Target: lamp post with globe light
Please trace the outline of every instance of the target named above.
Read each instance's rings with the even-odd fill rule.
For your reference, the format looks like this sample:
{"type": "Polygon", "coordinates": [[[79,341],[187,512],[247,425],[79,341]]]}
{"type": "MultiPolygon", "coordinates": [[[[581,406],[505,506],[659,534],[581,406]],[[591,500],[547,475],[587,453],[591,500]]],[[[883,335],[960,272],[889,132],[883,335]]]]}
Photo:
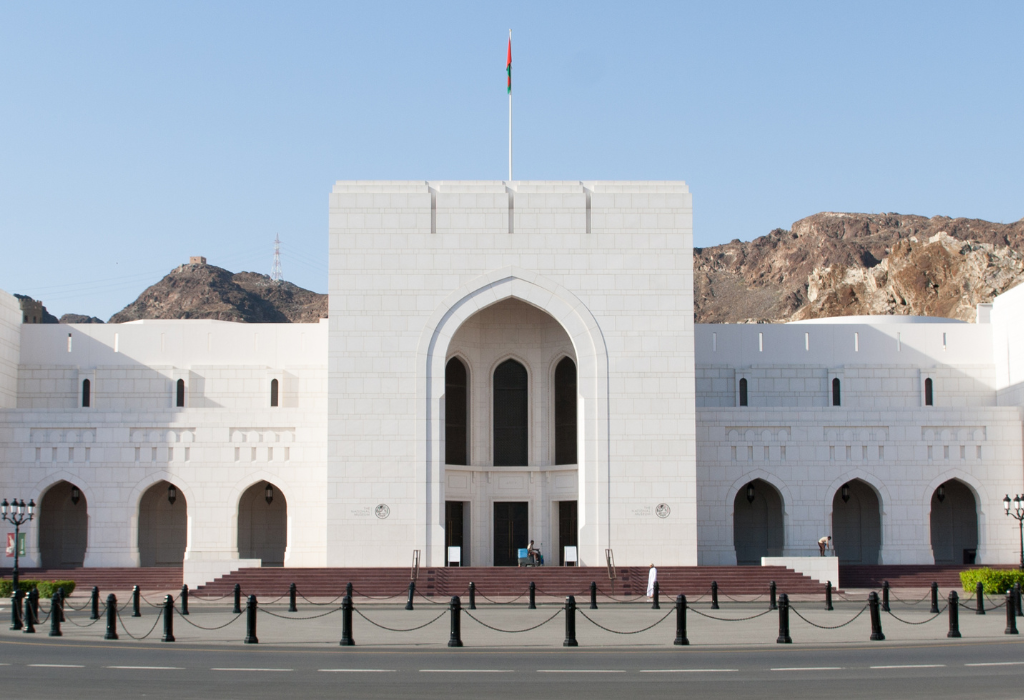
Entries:
{"type": "Polygon", "coordinates": [[[1017,495],[1011,500],[1007,494],[1003,500],[1005,514],[1012,517],[1018,521],[1020,533],[1021,555],[1019,568],[1024,572],[1024,496],[1017,495]],[[1011,503],[1013,507],[1011,512],[1011,503]]]}
{"type": "Polygon", "coordinates": [[[19,591],[20,526],[24,523],[30,521],[34,518],[35,502],[31,499],[27,506],[23,500],[12,499],[10,504],[5,498],[0,505],[0,515],[3,521],[11,522],[15,526],[14,547],[14,562],[12,576],[13,591],[19,591]]]}

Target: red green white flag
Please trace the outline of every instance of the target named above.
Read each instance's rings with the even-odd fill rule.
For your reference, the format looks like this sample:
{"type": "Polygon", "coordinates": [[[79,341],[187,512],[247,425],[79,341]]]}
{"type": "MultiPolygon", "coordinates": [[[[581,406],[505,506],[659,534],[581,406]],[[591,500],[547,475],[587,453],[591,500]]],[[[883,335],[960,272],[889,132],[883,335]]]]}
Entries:
{"type": "Polygon", "coordinates": [[[507,61],[506,69],[507,73],[507,88],[508,94],[511,94],[512,84],[511,72],[512,70],[511,38],[510,37],[508,42],[507,61]]]}

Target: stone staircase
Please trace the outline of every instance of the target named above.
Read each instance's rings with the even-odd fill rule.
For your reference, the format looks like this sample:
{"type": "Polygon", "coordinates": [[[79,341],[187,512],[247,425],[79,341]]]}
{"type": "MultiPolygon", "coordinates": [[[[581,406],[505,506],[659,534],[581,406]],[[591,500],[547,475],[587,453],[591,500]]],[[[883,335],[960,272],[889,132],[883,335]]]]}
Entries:
{"type": "MultiPolygon", "coordinates": [[[[937,582],[941,590],[961,589],[960,572],[969,569],[979,568],[983,565],[840,565],[839,570],[840,585],[847,589],[867,588],[880,589],[884,581],[888,580],[891,588],[929,588],[932,582],[937,582]]],[[[1013,565],[994,565],[989,568],[1015,569],[1013,565]]]]}
{"type": "MultiPolygon", "coordinates": [[[[113,591],[126,591],[138,584],[143,592],[180,590],[183,580],[183,571],[181,567],[109,568],[80,567],[68,569],[58,569],[22,568],[19,572],[20,579],[53,580],[72,580],[76,582],[75,596],[87,595],[95,585],[104,594],[113,591]]],[[[11,568],[0,569],[0,578],[11,579],[11,568]]]]}

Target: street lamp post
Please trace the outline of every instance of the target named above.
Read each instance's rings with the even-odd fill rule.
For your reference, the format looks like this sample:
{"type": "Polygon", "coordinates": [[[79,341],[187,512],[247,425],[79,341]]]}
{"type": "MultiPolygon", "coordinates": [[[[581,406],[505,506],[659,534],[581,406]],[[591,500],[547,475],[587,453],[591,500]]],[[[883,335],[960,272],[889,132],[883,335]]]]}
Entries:
{"type": "Polygon", "coordinates": [[[20,526],[24,523],[30,521],[34,518],[35,502],[31,499],[27,506],[23,500],[12,499],[10,505],[5,498],[0,505],[0,513],[3,521],[11,522],[15,526],[14,549],[14,563],[12,575],[13,591],[19,591],[19,564],[20,526]]]}
{"type": "Polygon", "coordinates": [[[1018,495],[1011,501],[1010,497],[1006,495],[1003,500],[1005,514],[1012,517],[1019,522],[1021,555],[1019,569],[1024,571],[1024,496],[1018,495]],[[1011,502],[1013,506],[1013,510],[1011,512],[1011,502]]]}

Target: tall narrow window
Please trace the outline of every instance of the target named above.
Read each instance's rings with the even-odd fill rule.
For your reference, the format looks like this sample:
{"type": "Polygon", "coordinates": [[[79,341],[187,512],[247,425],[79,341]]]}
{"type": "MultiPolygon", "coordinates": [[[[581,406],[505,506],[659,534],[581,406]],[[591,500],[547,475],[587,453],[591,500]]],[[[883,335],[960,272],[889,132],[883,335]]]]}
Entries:
{"type": "Polygon", "coordinates": [[[445,379],[445,463],[453,465],[468,465],[467,388],[467,372],[464,364],[458,358],[453,358],[446,364],[445,379]]]}
{"type": "Polygon", "coordinates": [[[748,406],[748,383],[746,378],[741,378],[739,382],[739,405],[742,407],[748,406]]]}
{"type": "Polygon", "coordinates": [[[555,373],[555,465],[577,464],[577,385],[576,366],[572,359],[566,357],[558,363],[555,373]]]}
{"type": "Polygon", "coordinates": [[[841,406],[841,383],[839,377],[832,379],[832,406],[841,406]]]}
{"type": "Polygon", "coordinates": [[[924,383],[925,397],[925,406],[933,406],[933,380],[930,378],[926,378],[924,383]]]}
{"type": "Polygon", "coordinates": [[[84,379],[82,385],[82,407],[90,407],[91,401],[91,383],[89,379],[84,379]]]}
{"type": "Polygon", "coordinates": [[[528,380],[526,368],[517,361],[509,359],[500,364],[494,372],[493,383],[493,435],[494,442],[493,453],[495,466],[528,466],[528,380]]]}
{"type": "Polygon", "coordinates": [[[183,379],[178,379],[176,383],[176,407],[185,407],[185,384],[183,379]]]}
{"type": "Polygon", "coordinates": [[[279,403],[279,382],[276,378],[271,381],[270,394],[270,403],[271,407],[278,407],[279,403]]]}

